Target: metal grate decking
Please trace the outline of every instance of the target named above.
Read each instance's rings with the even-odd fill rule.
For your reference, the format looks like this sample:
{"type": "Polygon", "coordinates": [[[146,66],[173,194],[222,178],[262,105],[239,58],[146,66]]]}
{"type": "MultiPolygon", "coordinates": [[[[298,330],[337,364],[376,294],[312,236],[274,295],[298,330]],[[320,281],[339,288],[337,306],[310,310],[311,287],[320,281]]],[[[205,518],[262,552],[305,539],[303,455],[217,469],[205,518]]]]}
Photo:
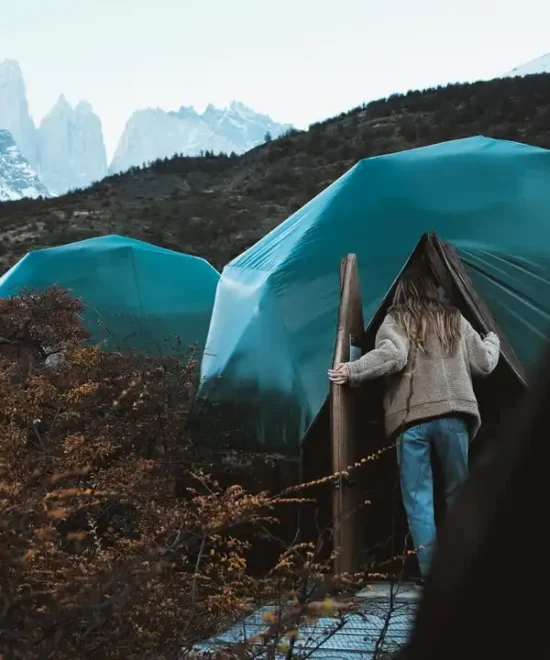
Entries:
{"type": "MultiPolygon", "coordinates": [[[[372,660],[376,647],[380,651],[394,651],[405,643],[413,622],[420,591],[415,585],[405,584],[393,586],[387,583],[378,583],[356,595],[360,603],[360,612],[337,618],[321,618],[313,625],[304,624],[300,629],[300,633],[295,646],[295,658],[306,658],[330,660],[372,660]]],[[[197,646],[195,650],[207,653],[211,651],[250,639],[264,631],[266,626],[261,617],[271,609],[266,606],[219,636],[197,646]]]]}

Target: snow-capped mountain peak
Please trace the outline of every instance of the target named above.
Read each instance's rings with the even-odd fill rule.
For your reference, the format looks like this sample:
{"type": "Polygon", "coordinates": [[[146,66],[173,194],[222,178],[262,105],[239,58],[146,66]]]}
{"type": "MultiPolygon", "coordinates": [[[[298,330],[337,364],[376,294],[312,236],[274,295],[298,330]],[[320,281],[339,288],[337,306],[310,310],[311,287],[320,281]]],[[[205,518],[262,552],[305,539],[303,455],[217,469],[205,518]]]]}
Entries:
{"type": "Polygon", "coordinates": [[[82,100],[80,101],[79,101],[75,108],[75,112],[81,114],[92,114],[94,113],[92,105],[88,101],[82,100]]]}
{"type": "Polygon", "coordinates": [[[29,112],[24,79],[19,64],[13,60],[6,60],[0,63],[0,128],[9,131],[23,155],[33,168],[37,168],[38,162],[36,129],[29,112]]]}
{"type": "Polygon", "coordinates": [[[85,101],[78,104],[74,109],[64,95],[60,96],[37,130],[29,112],[24,80],[19,64],[13,60],[0,61],[0,128],[9,131],[23,157],[52,193],[61,194],[75,187],[85,187],[107,175],[107,164],[100,120],[93,112],[91,105],[85,101]]]}
{"type": "Polygon", "coordinates": [[[550,73],[550,52],[542,56],[515,68],[506,75],[511,76],[522,76],[534,74],[550,73]]]}
{"type": "Polygon", "coordinates": [[[182,119],[190,118],[196,118],[199,116],[196,110],[193,106],[183,106],[183,104],[177,112],[171,113],[178,117],[182,119]]]}
{"type": "Polygon", "coordinates": [[[68,110],[71,109],[71,106],[64,94],[61,94],[56,102],[53,107],[54,111],[56,109],[68,110]]]}
{"type": "Polygon", "coordinates": [[[243,103],[236,101],[232,101],[230,105],[229,110],[234,114],[239,115],[246,118],[259,118],[257,117],[267,118],[266,116],[261,114],[257,113],[243,103]]]}
{"type": "Polygon", "coordinates": [[[22,72],[18,62],[10,59],[7,59],[0,63],[0,81],[3,82],[10,81],[20,83],[23,79],[22,72]]]}
{"type": "Polygon", "coordinates": [[[39,145],[40,165],[39,170],[42,180],[54,194],[60,194],[72,189],[85,187],[107,175],[107,163],[100,119],[95,114],[91,105],[85,101],[80,101],[74,109],[62,94],[51,110],[42,120],[39,130],[39,145]]]}
{"type": "MultiPolygon", "coordinates": [[[[51,194],[62,194],[72,189],[85,187],[107,175],[108,171],[101,122],[88,102],[82,100],[74,108],[64,95],[60,96],[50,111],[43,119],[38,130],[30,116],[23,77],[18,63],[12,59],[0,63],[0,128],[9,131],[22,155],[38,175],[51,194]]],[[[159,108],[140,109],[131,116],[120,139],[110,168],[112,172],[117,172],[161,158],[182,154],[196,156],[204,152],[241,154],[263,143],[268,132],[274,139],[286,132],[292,126],[273,121],[269,116],[256,112],[240,101],[232,101],[228,107],[218,108],[210,103],[201,114],[192,106],[181,106],[179,110],[167,112],[159,108]]]]}
{"type": "Polygon", "coordinates": [[[25,197],[49,196],[46,188],[40,181],[19,149],[9,131],[0,128],[0,201],[16,200],[25,197]]]}
{"type": "Polygon", "coordinates": [[[233,100],[229,107],[219,109],[210,103],[201,115],[194,108],[183,106],[176,112],[166,112],[159,109],[148,109],[136,111],[127,123],[123,134],[116,150],[110,169],[112,173],[123,171],[134,165],[141,165],[159,158],[170,157],[179,153],[192,156],[208,151],[240,154],[262,143],[267,132],[275,139],[288,130],[292,126],[277,123],[267,116],[257,113],[242,103],[233,100]]]}

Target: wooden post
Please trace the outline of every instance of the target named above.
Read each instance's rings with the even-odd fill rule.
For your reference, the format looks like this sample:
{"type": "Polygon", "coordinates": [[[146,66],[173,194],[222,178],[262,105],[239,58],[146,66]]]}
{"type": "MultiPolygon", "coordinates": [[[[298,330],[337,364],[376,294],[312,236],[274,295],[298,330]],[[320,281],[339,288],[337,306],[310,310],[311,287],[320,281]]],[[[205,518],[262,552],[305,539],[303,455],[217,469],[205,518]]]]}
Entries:
{"type": "MultiPolygon", "coordinates": [[[[352,572],[357,568],[357,540],[361,535],[357,533],[354,512],[357,506],[355,494],[347,475],[347,468],[355,463],[357,446],[355,416],[355,404],[356,392],[348,386],[332,385],[331,390],[331,440],[332,472],[339,475],[335,482],[332,499],[334,547],[338,554],[335,560],[334,570],[336,574],[352,572]]],[[[355,255],[351,254],[343,259],[341,266],[341,295],[339,316],[333,362],[333,366],[351,359],[350,349],[353,341],[356,345],[361,341],[364,328],[357,259],[355,255]]]]}

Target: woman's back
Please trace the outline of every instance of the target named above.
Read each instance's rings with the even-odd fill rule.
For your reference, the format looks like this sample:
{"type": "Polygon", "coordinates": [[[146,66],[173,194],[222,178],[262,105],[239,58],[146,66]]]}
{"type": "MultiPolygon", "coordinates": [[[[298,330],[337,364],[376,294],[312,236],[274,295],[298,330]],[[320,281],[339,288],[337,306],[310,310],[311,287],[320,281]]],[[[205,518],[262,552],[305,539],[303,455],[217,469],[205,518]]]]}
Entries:
{"type": "Polygon", "coordinates": [[[347,364],[350,384],[378,376],[385,376],[387,381],[385,399],[386,431],[389,436],[418,421],[456,413],[469,416],[472,437],[476,434],[480,424],[479,412],[471,377],[488,375],[495,367],[498,361],[500,347],[498,338],[492,333],[484,341],[456,308],[447,302],[431,277],[420,271],[414,271],[401,278],[396,288],[392,306],[376,336],[376,348],[357,362],[347,364]]]}
{"type": "Polygon", "coordinates": [[[485,376],[491,373],[498,363],[500,348],[499,338],[491,332],[483,340],[456,308],[445,301],[433,279],[421,271],[414,271],[401,278],[396,288],[392,305],[377,334],[375,348],[356,361],[337,366],[328,376],[335,382],[357,385],[366,380],[385,376],[386,392],[384,401],[386,420],[386,433],[390,436],[419,421],[455,414],[468,416],[471,420],[471,438],[477,433],[480,425],[479,410],[472,383],[472,376],[485,376]]]}
{"type": "Polygon", "coordinates": [[[486,376],[495,368],[499,353],[499,342],[494,334],[484,340],[475,332],[467,320],[459,314],[459,334],[455,346],[450,350],[433,328],[428,327],[421,346],[408,339],[405,328],[389,313],[377,335],[376,347],[381,348],[386,344],[392,344],[390,351],[395,354],[395,347],[399,347],[397,353],[401,353],[401,361],[406,357],[406,364],[402,370],[395,372],[391,370],[386,376],[386,390],[384,401],[387,434],[392,435],[397,431],[418,421],[455,413],[469,416],[472,421],[471,430],[473,438],[480,425],[479,410],[472,383],[472,376],[486,376]]]}

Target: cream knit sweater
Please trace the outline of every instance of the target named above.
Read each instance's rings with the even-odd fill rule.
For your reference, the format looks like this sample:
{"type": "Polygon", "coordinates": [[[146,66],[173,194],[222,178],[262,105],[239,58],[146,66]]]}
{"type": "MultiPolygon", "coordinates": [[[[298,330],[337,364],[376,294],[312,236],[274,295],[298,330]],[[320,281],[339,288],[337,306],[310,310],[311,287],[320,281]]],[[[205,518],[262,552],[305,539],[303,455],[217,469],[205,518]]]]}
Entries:
{"type": "Polygon", "coordinates": [[[500,352],[500,341],[494,333],[489,333],[483,340],[466,319],[462,317],[462,337],[455,355],[447,355],[436,336],[427,337],[425,351],[420,351],[410,342],[401,327],[388,314],[377,333],[375,348],[356,361],[346,363],[351,386],[358,386],[362,381],[379,377],[385,377],[385,391],[384,402],[386,435],[391,436],[403,428],[408,427],[419,421],[454,413],[468,415],[471,419],[471,439],[475,436],[481,424],[479,410],[472,384],[472,377],[489,375],[497,366],[500,352]]]}

